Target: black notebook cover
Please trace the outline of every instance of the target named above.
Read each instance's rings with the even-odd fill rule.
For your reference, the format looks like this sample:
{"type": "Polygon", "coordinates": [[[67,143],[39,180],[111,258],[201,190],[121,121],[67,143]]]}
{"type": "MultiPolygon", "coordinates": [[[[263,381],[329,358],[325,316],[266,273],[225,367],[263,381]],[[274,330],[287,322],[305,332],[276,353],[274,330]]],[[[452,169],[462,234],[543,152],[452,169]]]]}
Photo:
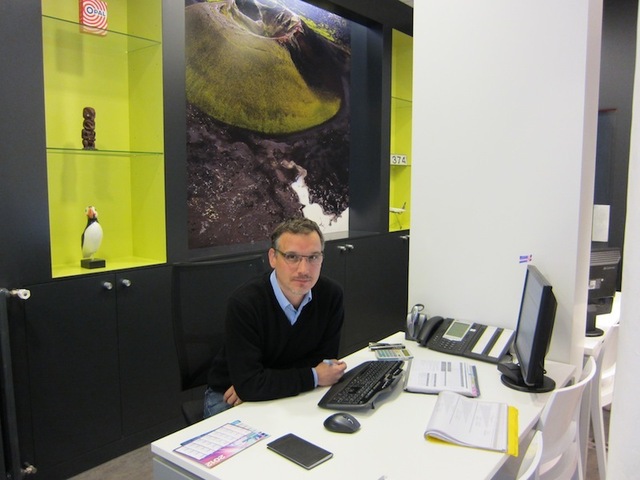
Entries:
{"type": "Polygon", "coordinates": [[[279,454],[305,468],[310,469],[331,458],[334,454],[291,433],[289,433],[267,444],[267,448],[279,454]]]}

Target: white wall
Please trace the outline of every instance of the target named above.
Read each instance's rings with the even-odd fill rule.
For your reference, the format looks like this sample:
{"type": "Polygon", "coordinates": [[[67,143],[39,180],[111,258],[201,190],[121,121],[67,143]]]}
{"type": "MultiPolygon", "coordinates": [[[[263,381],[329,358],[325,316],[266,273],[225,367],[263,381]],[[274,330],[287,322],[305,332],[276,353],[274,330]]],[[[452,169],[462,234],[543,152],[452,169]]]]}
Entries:
{"type": "Polygon", "coordinates": [[[576,364],[581,363],[586,303],[594,174],[602,5],[601,0],[532,1],[494,0],[419,0],[414,6],[414,57],[412,203],[409,304],[425,303],[429,317],[437,314],[515,328],[526,264],[519,263],[519,256],[531,254],[533,262],[553,285],[559,305],[549,358],[576,364]]]}
{"type": "MultiPolygon", "coordinates": [[[[625,225],[625,236],[622,280],[623,300],[621,305],[620,330],[614,394],[611,412],[607,476],[611,479],[636,479],[640,468],[640,457],[637,450],[637,436],[640,429],[640,417],[638,413],[638,398],[640,394],[640,382],[638,382],[638,368],[640,361],[640,293],[640,211],[638,207],[640,201],[640,98],[635,94],[633,102],[633,117],[631,135],[627,198],[627,215],[625,225]]],[[[640,28],[637,37],[639,41],[636,48],[635,93],[640,90],[640,28]]]]}

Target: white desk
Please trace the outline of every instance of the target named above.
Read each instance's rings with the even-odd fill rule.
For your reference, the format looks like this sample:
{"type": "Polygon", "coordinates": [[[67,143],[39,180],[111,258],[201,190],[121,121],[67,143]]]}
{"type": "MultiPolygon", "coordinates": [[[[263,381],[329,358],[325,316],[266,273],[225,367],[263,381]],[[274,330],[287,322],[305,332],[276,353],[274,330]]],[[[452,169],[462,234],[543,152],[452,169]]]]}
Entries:
{"type": "MultiPolygon", "coordinates": [[[[267,402],[245,403],[154,442],[151,447],[154,458],[154,476],[155,480],[196,479],[234,480],[239,479],[369,479],[408,480],[416,478],[443,478],[490,479],[508,457],[500,453],[426,441],[423,434],[437,397],[433,395],[406,393],[399,384],[394,392],[371,410],[352,412],[361,423],[361,429],[353,434],[340,434],[327,431],[323,426],[324,419],[334,412],[316,406],[327,388],[318,388],[295,397],[267,402]],[[172,451],[183,442],[233,420],[238,420],[271,435],[210,470],[172,451]],[[309,471],[267,450],[266,443],[290,431],[334,453],[333,458],[309,471]]],[[[521,441],[535,424],[549,394],[534,394],[518,392],[502,385],[495,365],[469,360],[477,365],[482,399],[506,402],[519,408],[519,434],[521,441]]],[[[561,386],[573,375],[574,366],[552,362],[546,362],[547,373],[561,386]]],[[[405,342],[416,358],[441,358],[449,356],[419,346],[414,342],[405,342]]],[[[372,360],[375,356],[367,348],[344,358],[350,368],[366,360],[372,360]]],[[[400,332],[385,340],[392,342],[404,342],[404,333],[400,332]]]]}

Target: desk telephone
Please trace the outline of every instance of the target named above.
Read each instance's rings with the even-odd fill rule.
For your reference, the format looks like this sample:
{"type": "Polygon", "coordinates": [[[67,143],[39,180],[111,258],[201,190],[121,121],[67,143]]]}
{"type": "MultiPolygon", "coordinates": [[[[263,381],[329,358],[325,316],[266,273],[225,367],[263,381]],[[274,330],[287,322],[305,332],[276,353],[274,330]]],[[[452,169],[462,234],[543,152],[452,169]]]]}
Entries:
{"type": "MultiPolygon", "coordinates": [[[[435,316],[428,319],[424,318],[414,339],[421,345],[430,349],[446,353],[468,357],[496,364],[508,351],[511,345],[513,336],[513,330],[480,324],[472,322],[465,322],[439,316],[435,316]]],[[[410,316],[414,313],[415,306],[410,316]]]]}

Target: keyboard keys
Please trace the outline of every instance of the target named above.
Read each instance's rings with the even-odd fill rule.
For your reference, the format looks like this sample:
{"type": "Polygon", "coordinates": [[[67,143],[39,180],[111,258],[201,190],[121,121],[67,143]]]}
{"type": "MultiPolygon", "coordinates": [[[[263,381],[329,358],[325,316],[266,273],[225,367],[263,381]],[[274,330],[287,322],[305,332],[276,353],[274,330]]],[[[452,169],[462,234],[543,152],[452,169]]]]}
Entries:
{"type": "Polygon", "coordinates": [[[389,392],[397,384],[403,373],[402,367],[405,362],[399,361],[367,361],[347,372],[341,381],[331,387],[320,401],[318,405],[325,408],[344,409],[351,409],[373,407],[373,403],[380,394],[389,392]]]}

